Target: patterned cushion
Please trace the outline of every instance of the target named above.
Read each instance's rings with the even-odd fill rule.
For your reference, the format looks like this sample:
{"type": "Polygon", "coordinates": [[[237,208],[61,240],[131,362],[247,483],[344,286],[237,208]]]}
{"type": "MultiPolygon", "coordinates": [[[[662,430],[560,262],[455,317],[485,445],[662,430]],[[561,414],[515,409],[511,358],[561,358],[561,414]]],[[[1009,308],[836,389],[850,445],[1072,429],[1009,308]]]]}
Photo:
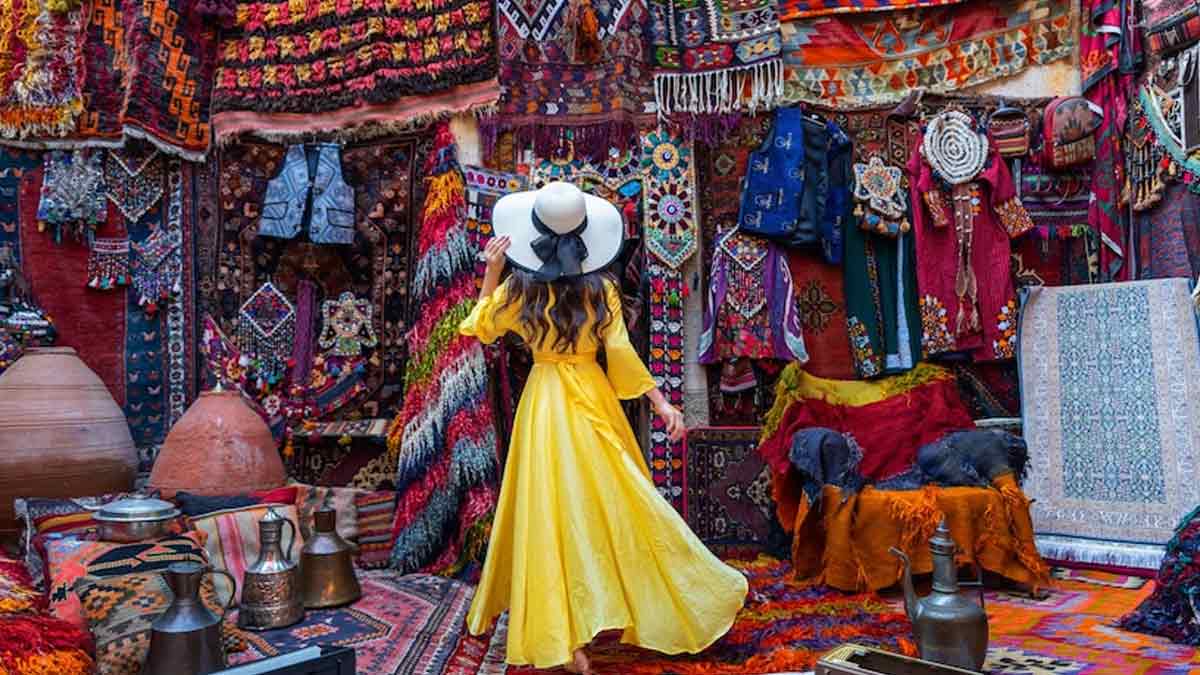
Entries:
{"type": "Polygon", "coordinates": [[[337,511],[336,530],[345,540],[352,542],[356,540],[358,534],[357,511],[355,500],[358,495],[366,492],[355,488],[323,487],[296,483],[296,504],[300,520],[299,524],[303,536],[306,540],[312,536],[313,514],[327,501],[337,511]]]}
{"type": "Polygon", "coordinates": [[[392,545],[392,526],[395,516],[397,493],[393,491],[378,491],[359,495],[355,499],[357,514],[357,528],[359,550],[356,559],[358,566],[365,569],[386,567],[390,556],[392,545]]]}
{"type": "Polygon", "coordinates": [[[247,494],[220,496],[208,496],[196,495],[181,491],[175,495],[174,501],[179,504],[181,511],[187,516],[196,517],[221,510],[226,510],[261,504],[295,504],[297,499],[297,491],[295,487],[285,487],[271,490],[254,492],[247,494]]]}
{"type": "MultiPolygon", "coordinates": [[[[207,534],[207,552],[209,560],[214,568],[229,572],[237,581],[236,597],[240,603],[241,585],[245,570],[256,562],[260,551],[259,538],[259,522],[267,513],[269,508],[274,508],[278,514],[296,524],[297,514],[295,505],[256,505],[212,513],[192,520],[196,529],[207,534]]],[[[291,554],[293,560],[297,560],[303,543],[303,537],[298,531],[293,538],[292,528],[284,525],[282,547],[285,555],[294,539],[291,554]]],[[[229,581],[219,575],[214,581],[219,592],[224,598],[228,592],[229,581]]]]}
{"type": "Polygon", "coordinates": [[[203,564],[208,563],[204,548],[205,536],[204,532],[188,532],[181,535],[168,537],[155,542],[124,544],[70,538],[51,540],[46,543],[49,590],[49,609],[51,614],[79,626],[86,625],[78,597],[73,589],[78,581],[86,577],[104,578],[133,573],[161,572],[174,562],[193,561],[203,564]]]}
{"type": "MultiPolygon", "coordinates": [[[[96,643],[96,663],[98,675],[139,675],[148,655],[152,622],[171,604],[173,596],[163,573],[136,573],[104,578],[86,578],[79,581],[75,588],[96,643]]],[[[223,615],[223,607],[213,586],[211,575],[205,575],[201,582],[201,602],[217,616],[223,615]]],[[[226,651],[237,649],[238,635],[223,624],[222,630],[226,651]]]]}
{"type": "Polygon", "coordinates": [[[35,586],[40,589],[45,585],[44,551],[40,552],[34,546],[35,538],[40,534],[54,533],[65,534],[86,532],[95,529],[94,512],[108,502],[127,496],[124,492],[105,495],[67,499],[57,498],[19,498],[13,501],[17,519],[25,524],[22,543],[25,554],[25,561],[35,586]]]}

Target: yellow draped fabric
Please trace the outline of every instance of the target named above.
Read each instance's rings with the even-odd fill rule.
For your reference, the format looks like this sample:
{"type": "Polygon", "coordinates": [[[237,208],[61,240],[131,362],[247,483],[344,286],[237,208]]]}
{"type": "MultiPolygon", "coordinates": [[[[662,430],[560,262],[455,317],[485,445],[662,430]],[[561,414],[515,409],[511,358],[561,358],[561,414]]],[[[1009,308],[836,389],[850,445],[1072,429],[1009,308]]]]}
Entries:
{"type": "MultiPolygon", "coordinates": [[[[571,354],[549,351],[554,335],[547,336],[534,349],[534,363],[517,410],[502,486],[482,577],[468,617],[468,629],[482,635],[501,612],[509,609],[507,662],[546,668],[570,662],[574,651],[607,630],[623,630],[623,642],[670,654],[699,652],[727,633],[743,603],[748,585],[745,577],[712,555],[655,489],[647,466],[618,398],[635,398],[654,388],[654,381],[629,342],[616,287],[607,287],[611,322],[603,332],[603,345],[598,343],[585,325],[571,354]],[[608,367],[607,375],[594,358],[603,346],[608,367]]],[[[505,308],[506,284],[475,306],[459,330],[489,343],[511,330],[531,342],[518,320],[519,301],[505,308]]]]}

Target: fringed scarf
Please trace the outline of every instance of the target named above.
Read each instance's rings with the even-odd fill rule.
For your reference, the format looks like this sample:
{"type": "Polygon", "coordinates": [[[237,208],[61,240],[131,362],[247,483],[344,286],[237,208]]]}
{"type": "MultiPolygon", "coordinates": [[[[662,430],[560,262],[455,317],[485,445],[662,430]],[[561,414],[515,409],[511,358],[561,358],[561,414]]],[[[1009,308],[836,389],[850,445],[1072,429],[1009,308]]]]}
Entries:
{"type": "Polygon", "coordinates": [[[400,494],[393,529],[392,567],[404,574],[419,571],[454,575],[482,554],[497,497],[499,476],[494,425],[483,350],[475,339],[457,334],[460,321],[470,312],[476,294],[474,248],[470,245],[465,226],[465,187],[448,123],[439,124],[434,150],[426,166],[428,190],[421,217],[412,290],[412,306],[422,309],[408,336],[410,357],[405,374],[404,406],[388,433],[388,448],[397,460],[396,488],[400,494]]]}

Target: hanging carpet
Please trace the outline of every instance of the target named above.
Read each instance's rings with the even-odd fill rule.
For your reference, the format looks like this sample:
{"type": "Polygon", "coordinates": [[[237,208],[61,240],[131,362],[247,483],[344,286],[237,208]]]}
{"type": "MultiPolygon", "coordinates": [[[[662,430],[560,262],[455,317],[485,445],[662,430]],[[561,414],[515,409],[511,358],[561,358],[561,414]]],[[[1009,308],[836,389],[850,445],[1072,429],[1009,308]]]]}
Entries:
{"type": "Polygon", "coordinates": [[[1200,355],[1193,307],[1186,278],[1113,284],[1033,289],[1021,313],[1019,352],[1024,434],[1032,461],[1025,491],[1034,501],[1032,512],[1039,549],[1047,559],[1092,563],[1136,569],[1157,569],[1176,522],[1200,502],[1200,479],[1194,459],[1200,449],[1200,425],[1191,409],[1200,381],[1200,355]]]}
{"type": "Polygon", "coordinates": [[[842,108],[867,107],[898,103],[914,90],[923,89],[929,93],[947,93],[1020,73],[1031,65],[1041,65],[1072,56],[1077,40],[1072,21],[1070,0],[973,0],[961,5],[906,11],[827,16],[783,24],[783,53],[785,64],[785,102],[806,102],[842,108]]]}
{"type": "Polygon", "coordinates": [[[498,93],[493,28],[493,4],[482,0],[437,0],[415,3],[392,0],[351,0],[340,2],[317,0],[255,0],[237,3],[236,28],[223,35],[213,95],[214,125],[218,140],[246,132],[283,136],[341,130],[370,123],[395,128],[494,105],[498,93]]]}
{"type": "Polygon", "coordinates": [[[73,130],[76,118],[83,109],[82,93],[79,85],[84,11],[77,7],[68,11],[50,11],[51,3],[40,0],[6,0],[0,7],[0,139],[23,139],[31,137],[61,137],[73,130]]]}
{"type": "Polygon", "coordinates": [[[877,12],[956,4],[965,0],[780,0],[780,18],[784,21],[827,15],[848,13],[877,12]]]}

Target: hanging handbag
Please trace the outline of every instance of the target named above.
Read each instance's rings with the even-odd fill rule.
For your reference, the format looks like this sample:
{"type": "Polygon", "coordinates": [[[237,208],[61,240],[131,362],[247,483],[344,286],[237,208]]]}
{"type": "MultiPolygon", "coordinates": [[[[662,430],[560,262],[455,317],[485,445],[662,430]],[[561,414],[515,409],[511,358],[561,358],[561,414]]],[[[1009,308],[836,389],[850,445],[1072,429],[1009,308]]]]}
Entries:
{"type": "Polygon", "coordinates": [[[1007,158],[1021,157],[1028,154],[1031,144],[1031,126],[1027,115],[1023,110],[1003,103],[999,108],[992,113],[988,120],[988,133],[1001,156],[1007,158]]]}
{"type": "Polygon", "coordinates": [[[1090,162],[1095,156],[1096,148],[1094,134],[1103,121],[1103,109],[1083,97],[1059,97],[1046,106],[1043,118],[1044,159],[1050,168],[1062,169],[1090,162]]]}

